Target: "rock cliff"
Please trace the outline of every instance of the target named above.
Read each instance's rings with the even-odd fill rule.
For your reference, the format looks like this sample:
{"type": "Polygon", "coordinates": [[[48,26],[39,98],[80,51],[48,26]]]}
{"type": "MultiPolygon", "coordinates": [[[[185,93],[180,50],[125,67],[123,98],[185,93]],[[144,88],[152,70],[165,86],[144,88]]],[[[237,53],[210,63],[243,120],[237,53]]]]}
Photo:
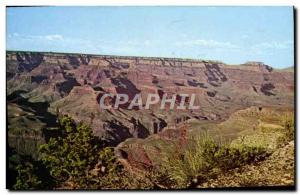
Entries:
{"type": "MultiPolygon", "coordinates": [[[[47,110],[52,113],[68,114],[78,121],[84,121],[92,126],[95,135],[106,136],[112,143],[117,144],[131,137],[145,138],[160,131],[167,126],[171,127],[190,119],[213,121],[220,121],[225,119],[232,113],[238,110],[252,106],[273,106],[294,107],[294,71],[281,71],[259,62],[249,62],[239,65],[227,65],[221,62],[215,61],[163,58],[130,57],[76,54],[25,52],[18,52],[8,51],[6,55],[7,69],[7,95],[16,94],[32,103],[46,102],[47,110]],[[161,110],[155,105],[149,110],[129,110],[125,108],[106,110],[100,110],[97,102],[100,93],[127,93],[131,99],[136,93],[141,93],[144,101],[147,93],[156,93],[161,96],[166,93],[171,95],[180,93],[189,94],[197,94],[196,104],[201,106],[199,110],[161,110]]],[[[8,98],[8,104],[13,104],[21,108],[25,106],[8,98]]]]}

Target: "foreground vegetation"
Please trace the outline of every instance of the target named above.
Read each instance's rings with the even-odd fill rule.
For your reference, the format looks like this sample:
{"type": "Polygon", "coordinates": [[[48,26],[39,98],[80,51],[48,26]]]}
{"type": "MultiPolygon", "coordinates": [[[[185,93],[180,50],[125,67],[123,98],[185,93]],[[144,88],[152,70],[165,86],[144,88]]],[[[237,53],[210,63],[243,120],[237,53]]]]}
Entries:
{"type": "MultiPolygon", "coordinates": [[[[60,136],[51,138],[44,144],[39,147],[39,156],[38,160],[27,159],[19,162],[16,168],[17,172],[16,179],[13,189],[19,190],[36,189],[176,189],[206,187],[222,187],[251,186],[259,185],[261,181],[254,180],[260,173],[246,175],[251,172],[251,166],[269,166],[273,157],[277,150],[291,144],[294,139],[294,124],[293,115],[285,115],[275,119],[280,125],[275,126],[261,125],[253,135],[242,136],[230,142],[226,143],[214,139],[207,133],[192,136],[186,146],[180,150],[172,151],[164,150],[161,155],[163,163],[157,166],[151,166],[139,171],[134,171],[126,169],[118,162],[115,156],[114,148],[110,147],[103,139],[93,136],[92,131],[88,126],[82,123],[76,124],[69,116],[64,116],[59,119],[59,128],[61,132],[60,136]],[[271,135],[276,135],[276,141],[274,145],[271,135]],[[243,169],[245,172],[241,174],[236,172],[243,169]]],[[[292,178],[288,178],[289,183],[282,182],[284,184],[293,184],[292,178]]],[[[264,118],[264,122],[275,118],[264,118]]],[[[292,176],[293,170],[289,168],[292,176]]],[[[268,184],[267,180],[264,184],[268,184]]]]}

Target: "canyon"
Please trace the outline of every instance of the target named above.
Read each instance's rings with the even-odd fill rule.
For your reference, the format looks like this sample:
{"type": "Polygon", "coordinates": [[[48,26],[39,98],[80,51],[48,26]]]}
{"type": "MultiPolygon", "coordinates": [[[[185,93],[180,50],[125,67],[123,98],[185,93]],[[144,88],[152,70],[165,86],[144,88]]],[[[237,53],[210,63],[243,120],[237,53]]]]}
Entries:
{"type": "MultiPolygon", "coordinates": [[[[15,148],[20,152],[26,154],[32,154],[34,149],[30,150],[27,148],[35,148],[42,141],[55,134],[55,115],[69,115],[77,121],[82,121],[90,125],[95,135],[108,140],[111,145],[116,146],[128,139],[132,138],[145,139],[156,134],[161,137],[177,136],[169,130],[179,128],[184,124],[191,121],[219,123],[227,119],[236,111],[252,107],[277,107],[294,109],[294,72],[290,69],[279,70],[260,62],[248,62],[238,65],[228,65],[219,61],[167,58],[112,56],[64,53],[7,51],[6,58],[8,137],[10,147],[15,148]],[[99,99],[104,93],[115,94],[127,94],[130,103],[137,94],[141,94],[142,103],[146,101],[147,94],[157,94],[161,99],[166,93],[170,97],[175,94],[177,100],[175,104],[179,105],[180,97],[176,94],[197,94],[194,105],[200,105],[200,109],[194,110],[173,110],[167,105],[165,109],[160,109],[160,105],[153,105],[147,110],[136,107],[128,109],[126,104],[122,105],[117,109],[99,109],[99,99]]],[[[184,130],[180,130],[178,135],[181,135],[184,130]]]]}

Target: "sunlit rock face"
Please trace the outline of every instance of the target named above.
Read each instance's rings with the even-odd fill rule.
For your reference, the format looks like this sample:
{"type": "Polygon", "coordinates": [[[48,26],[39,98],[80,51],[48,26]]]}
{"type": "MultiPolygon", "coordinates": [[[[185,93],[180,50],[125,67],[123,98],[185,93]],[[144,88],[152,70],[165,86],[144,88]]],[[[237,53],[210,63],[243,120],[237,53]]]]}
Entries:
{"type": "Polygon", "coordinates": [[[200,60],[161,58],[126,57],[54,53],[19,52],[7,52],[6,56],[7,64],[7,96],[14,93],[26,98],[30,102],[47,102],[47,110],[52,113],[57,112],[70,115],[77,121],[84,121],[92,126],[95,135],[101,136],[106,135],[115,145],[128,138],[135,137],[145,138],[152,134],[157,134],[165,128],[170,127],[190,119],[203,120],[224,120],[234,111],[253,106],[273,106],[294,107],[294,72],[277,70],[260,62],[249,62],[239,65],[227,65],[221,62],[200,60]],[[124,106],[117,109],[103,110],[99,109],[99,95],[105,93],[126,93],[131,101],[136,94],[141,94],[143,102],[147,99],[147,94],[154,93],[161,97],[165,94],[171,96],[175,94],[197,94],[195,104],[200,105],[200,109],[194,110],[172,110],[167,107],[161,111],[159,105],[153,105],[149,110],[141,109],[128,109],[124,106]]]}

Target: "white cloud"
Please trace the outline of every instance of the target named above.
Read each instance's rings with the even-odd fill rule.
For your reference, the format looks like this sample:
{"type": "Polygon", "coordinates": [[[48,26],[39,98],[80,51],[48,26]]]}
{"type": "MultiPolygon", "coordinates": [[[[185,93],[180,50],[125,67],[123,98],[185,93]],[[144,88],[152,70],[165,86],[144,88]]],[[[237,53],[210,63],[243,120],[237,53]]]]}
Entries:
{"type": "Polygon", "coordinates": [[[147,39],[145,40],[133,40],[121,41],[117,41],[109,42],[109,41],[106,43],[121,45],[119,46],[124,46],[128,47],[126,46],[139,47],[143,46],[145,47],[156,46],[162,43],[160,42],[162,41],[156,40],[151,40],[147,39]]]}
{"type": "Polygon", "coordinates": [[[8,38],[16,38],[26,40],[43,40],[52,41],[63,40],[63,36],[58,34],[41,35],[21,35],[17,33],[12,33],[14,34],[10,34],[9,33],[8,38]]]}
{"type": "Polygon", "coordinates": [[[51,41],[56,40],[63,40],[63,36],[58,34],[53,34],[55,35],[46,35],[45,38],[46,39],[51,41]]]}
{"type": "Polygon", "coordinates": [[[224,49],[237,49],[241,48],[239,46],[234,44],[230,42],[226,42],[213,40],[211,39],[207,40],[203,39],[196,39],[198,40],[184,41],[179,41],[175,42],[175,45],[180,46],[200,46],[206,48],[224,49]]]}
{"type": "Polygon", "coordinates": [[[292,46],[293,42],[291,41],[287,41],[281,42],[274,41],[270,42],[263,42],[252,46],[252,49],[277,49],[279,50],[284,49],[288,49],[294,47],[292,46]]]}

